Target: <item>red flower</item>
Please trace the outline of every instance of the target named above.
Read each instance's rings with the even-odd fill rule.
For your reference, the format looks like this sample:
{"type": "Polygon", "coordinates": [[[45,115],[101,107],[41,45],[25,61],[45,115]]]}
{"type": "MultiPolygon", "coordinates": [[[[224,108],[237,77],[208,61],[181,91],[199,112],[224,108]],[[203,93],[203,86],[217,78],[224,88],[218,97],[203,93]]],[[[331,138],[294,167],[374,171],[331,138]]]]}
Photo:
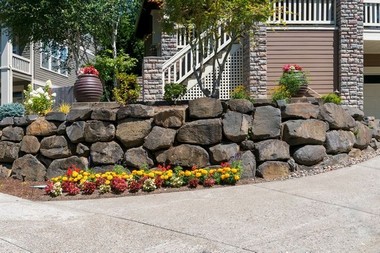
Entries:
{"type": "Polygon", "coordinates": [[[111,188],[115,193],[119,194],[124,192],[128,187],[128,186],[125,180],[121,178],[117,177],[115,177],[111,182],[111,188]]]}
{"type": "Polygon", "coordinates": [[[80,69],[79,71],[79,75],[86,74],[92,74],[98,76],[99,76],[99,72],[98,71],[94,66],[90,65],[91,66],[86,66],[80,69]]]}

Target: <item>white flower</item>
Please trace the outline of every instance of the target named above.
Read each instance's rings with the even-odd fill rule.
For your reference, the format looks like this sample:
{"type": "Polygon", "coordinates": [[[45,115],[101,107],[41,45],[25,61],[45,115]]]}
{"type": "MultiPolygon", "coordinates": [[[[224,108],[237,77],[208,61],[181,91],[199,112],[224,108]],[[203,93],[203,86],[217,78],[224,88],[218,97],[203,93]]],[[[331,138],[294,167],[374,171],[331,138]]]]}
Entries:
{"type": "Polygon", "coordinates": [[[52,97],[56,97],[56,93],[52,93],[51,95],[52,97]]]}
{"type": "Polygon", "coordinates": [[[44,93],[44,91],[40,86],[36,91],[37,93],[42,94],[44,93]]]}
{"type": "Polygon", "coordinates": [[[50,79],[46,81],[46,86],[48,86],[50,88],[52,85],[52,83],[50,79]]]}
{"type": "Polygon", "coordinates": [[[33,103],[32,99],[28,99],[27,103],[31,105],[32,103],[33,105],[33,103]]]}

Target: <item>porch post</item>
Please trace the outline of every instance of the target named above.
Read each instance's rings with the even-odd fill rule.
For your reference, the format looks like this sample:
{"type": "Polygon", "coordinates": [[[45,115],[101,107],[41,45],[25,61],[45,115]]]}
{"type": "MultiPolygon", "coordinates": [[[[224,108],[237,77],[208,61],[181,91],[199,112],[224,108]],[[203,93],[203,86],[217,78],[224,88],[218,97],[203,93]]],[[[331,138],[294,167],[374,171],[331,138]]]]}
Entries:
{"type": "Polygon", "coordinates": [[[12,45],[9,40],[8,36],[5,29],[1,29],[1,45],[0,49],[1,55],[1,68],[0,66],[1,72],[1,105],[5,104],[12,103],[13,99],[13,78],[11,65],[12,59],[12,45]]]}
{"type": "Polygon", "coordinates": [[[363,110],[363,87],[364,83],[363,70],[364,55],[363,54],[363,2],[360,0],[337,0],[337,23],[339,39],[338,57],[339,71],[339,75],[338,79],[339,83],[340,93],[343,99],[343,104],[357,107],[363,110]]]}

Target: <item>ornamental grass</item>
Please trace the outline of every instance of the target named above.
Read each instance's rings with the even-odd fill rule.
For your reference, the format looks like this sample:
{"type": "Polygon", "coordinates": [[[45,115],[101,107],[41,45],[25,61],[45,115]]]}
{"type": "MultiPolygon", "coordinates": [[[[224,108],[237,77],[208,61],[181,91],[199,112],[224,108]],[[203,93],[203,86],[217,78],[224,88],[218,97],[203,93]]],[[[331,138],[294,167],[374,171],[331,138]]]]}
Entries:
{"type": "Polygon", "coordinates": [[[120,194],[124,192],[135,193],[140,191],[151,192],[163,187],[172,188],[186,187],[193,188],[197,188],[198,186],[209,187],[216,185],[235,185],[240,179],[242,171],[241,161],[235,161],[231,163],[222,163],[220,167],[216,168],[200,168],[194,167],[190,169],[184,169],[179,166],[172,168],[170,165],[166,166],[160,165],[156,168],[150,169],[145,168],[129,170],[117,164],[113,170],[102,173],[96,173],[90,169],[82,170],[74,166],[70,166],[64,175],[51,178],[47,183],[44,191],[53,198],[63,194],[70,195],[78,195],[76,194],[90,195],[95,193],[102,194],[109,193],[120,194]]]}

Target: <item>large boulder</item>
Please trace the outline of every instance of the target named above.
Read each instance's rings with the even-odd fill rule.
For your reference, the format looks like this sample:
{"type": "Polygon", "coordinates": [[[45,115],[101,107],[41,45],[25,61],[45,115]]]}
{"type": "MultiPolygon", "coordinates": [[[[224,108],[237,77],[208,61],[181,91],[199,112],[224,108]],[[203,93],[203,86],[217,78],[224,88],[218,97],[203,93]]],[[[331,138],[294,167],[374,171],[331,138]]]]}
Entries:
{"type": "Polygon", "coordinates": [[[131,121],[122,123],[117,126],[116,133],[116,137],[126,148],[137,147],[143,145],[145,137],[149,134],[152,128],[152,118],[147,120],[131,121]]]}
{"type": "Polygon", "coordinates": [[[100,109],[95,109],[93,110],[91,115],[91,119],[95,120],[110,121],[116,121],[117,116],[117,112],[115,109],[105,108],[98,108],[100,109]]]}
{"type": "Polygon", "coordinates": [[[12,174],[13,172],[15,178],[22,180],[29,181],[45,181],[45,177],[47,171],[44,165],[40,162],[39,162],[37,158],[30,154],[28,154],[15,160],[12,166],[12,174]]]}
{"type": "Polygon", "coordinates": [[[57,159],[53,161],[52,162],[49,166],[47,170],[46,177],[50,179],[50,178],[59,176],[65,174],[70,166],[74,166],[77,168],[81,169],[85,169],[86,168],[86,164],[85,160],[76,156],[72,156],[70,157],[61,159],[57,159]]]}
{"type": "Polygon", "coordinates": [[[266,180],[271,180],[287,178],[289,175],[290,168],[287,162],[271,161],[267,161],[262,164],[257,168],[257,172],[259,176],[263,177],[266,180]]]}
{"type": "Polygon", "coordinates": [[[66,120],[70,122],[81,121],[85,121],[91,119],[92,109],[86,108],[72,108],[66,117],[66,120]]]}
{"type": "Polygon", "coordinates": [[[0,141],[0,162],[7,163],[11,163],[18,158],[18,156],[20,148],[20,144],[6,141],[0,141]]]}
{"type": "Polygon", "coordinates": [[[329,122],[330,129],[340,129],[349,130],[350,128],[354,128],[356,125],[354,118],[345,110],[340,106],[333,103],[326,103],[320,107],[320,118],[325,121],[329,122]]]}
{"type": "Polygon", "coordinates": [[[284,141],[271,139],[272,140],[267,140],[259,142],[255,144],[256,158],[257,156],[258,161],[268,161],[283,160],[287,160],[290,158],[289,145],[285,142],[284,141]]]}
{"type": "Polygon", "coordinates": [[[182,126],[184,124],[185,120],[185,116],[186,114],[185,109],[170,109],[172,110],[167,110],[157,113],[154,117],[154,121],[156,125],[161,126],[167,128],[178,128],[182,126]]]}
{"type": "Polygon", "coordinates": [[[37,137],[33,136],[25,135],[27,136],[24,136],[21,142],[21,151],[30,154],[37,154],[40,148],[40,143],[37,137]]]}
{"type": "Polygon", "coordinates": [[[46,114],[45,119],[49,121],[51,121],[64,122],[66,119],[66,114],[62,112],[50,112],[46,114]]]}
{"type": "Polygon", "coordinates": [[[1,140],[6,141],[20,142],[24,136],[24,132],[23,128],[19,127],[15,127],[9,126],[2,129],[2,131],[1,140]]]}
{"type": "Polygon", "coordinates": [[[51,122],[49,122],[43,118],[38,118],[38,119],[32,122],[26,129],[26,133],[27,135],[40,136],[48,136],[56,134],[57,129],[56,125],[51,122]]]}
{"type": "Polygon", "coordinates": [[[222,162],[228,161],[235,157],[236,157],[240,150],[239,149],[239,145],[235,144],[237,143],[232,143],[230,144],[219,144],[214,146],[209,149],[210,151],[211,159],[214,164],[218,164],[222,162]]]}
{"type": "Polygon", "coordinates": [[[40,153],[44,156],[52,159],[65,158],[71,156],[71,152],[68,146],[68,143],[64,136],[48,136],[50,137],[46,137],[41,140],[40,153]]]}
{"type": "Polygon", "coordinates": [[[282,109],[282,118],[284,119],[288,119],[292,118],[293,119],[304,119],[317,118],[319,114],[319,106],[308,103],[293,103],[291,104],[286,104],[282,109]]]}
{"type": "Polygon", "coordinates": [[[254,110],[254,106],[252,102],[246,99],[232,99],[228,101],[228,108],[232,111],[234,111],[246,114],[251,114],[254,110]]]}
{"type": "Polygon", "coordinates": [[[112,141],[113,142],[98,142],[91,145],[90,152],[92,160],[92,161],[95,165],[102,164],[114,164],[120,161],[123,157],[124,153],[121,147],[116,142],[112,141]]]}
{"type": "Polygon", "coordinates": [[[215,144],[221,142],[222,138],[222,124],[220,119],[207,119],[203,120],[199,120],[191,122],[186,123],[178,130],[177,137],[177,141],[181,143],[197,144],[202,145],[210,145],[215,144]]]}
{"type": "Polygon", "coordinates": [[[148,153],[144,148],[140,147],[136,148],[132,148],[127,150],[124,157],[127,166],[131,166],[133,168],[139,168],[143,165],[147,165],[149,167],[153,166],[154,164],[153,160],[149,157],[148,153]]]}
{"type": "Polygon", "coordinates": [[[86,122],[84,130],[84,137],[85,141],[91,143],[100,141],[105,142],[113,140],[115,136],[115,132],[116,130],[114,124],[113,124],[109,122],[94,120],[90,120],[86,122]]]}
{"type": "Polygon", "coordinates": [[[154,108],[151,106],[144,105],[140,104],[130,104],[123,107],[122,107],[118,110],[117,115],[117,119],[120,120],[127,118],[150,118],[154,116],[154,108]]]}
{"type": "Polygon", "coordinates": [[[0,120],[0,128],[8,126],[14,125],[14,118],[12,117],[5,117],[7,118],[2,118],[4,119],[0,120]]]}
{"type": "Polygon", "coordinates": [[[252,117],[248,115],[232,111],[228,111],[224,116],[223,121],[223,130],[224,134],[228,140],[235,142],[240,142],[244,141],[247,137],[250,129],[252,125],[252,117]]]}
{"type": "Polygon", "coordinates": [[[241,157],[240,157],[242,164],[243,170],[241,176],[243,178],[254,178],[256,174],[256,160],[254,154],[250,151],[246,151],[241,153],[241,157]]]}
{"type": "Polygon", "coordinates": [[[253,140],[260,140],[272,138],[276,138],[280,137],[281,119],[281,113],[280,109],[270,106],[262,106],[256,108],[254,115],[253,124],[252,126],[253,130],[253,140]]]}
{"type": "Polygon", "coordinates": [[[357,124],[354,130],[355,139],[356,139],[354,146],[355,148],[364,149],[368,147],[371,141],[372,137],[372,133],[370,129],[367,126],[360,122],[357,122],[357,124]]]}
{"type": "Polygon", "coordinates": [[[221,101],[217,99],[205,97],[196,99],[189,101],[189,114],[190,118],[200,119],[209,118],[214,118],[219,117],[223,113],[223,109],[221,101]]]}
{"type": "Polygon", "coordinates": [[[348,113],[352,117],[357,121],[362,121],[364,119],[365,115],[363,111],[356,107],[348,106],[343,106],[343,107],[348,113]]]}
{"type": "Polygon", "coordinates": [[[74,122],[72,125],[65,128],[66,133],[68,137],[72,143],[78,143],[84,141],[85,139],[84,135],[86,123],[85,121],[76,121],[78,122],[74,122]]]}
{"type": "Polygon", "coordinates": [[[326,150],[328,154],[347,153],[352,149],[355,143],[355,138],[354,134],[350,131],[338,130],[335,130],[327,132],[326,137],[326,142],[325,144],[326,150]]]}
{"type": "Polygon", "coordinates": [[[302,147],[301,147],[296,150],[293,155],[293,157],[296,162],[301,165],[311,166],[316,164],[320,162],[327,156],[325,147],[322,145],[307,145],[302,147]]]}
{"type": "Polygon", "coordinates": [[[144,145],[143,146],[148,149],[153,151],[162,149],[166,149],[172,146],[174,142],[177,130],[155,126],[145,139],[144,145]]]}
{"type": "Polygon", "coordinates": [[[209,163],[209,156],[206,150],[201,147],[187,144],[183,144],[178,146],[170,148],[169,150],[163,152],[156,157],[158,163],[170,164],[188,167],[193,167],[191,166],[196,165],[199,167],[206,167],[209,163]]]}
{"type": "Polygon", "coordinates": [[[294,145],[313,144],[320,145],[324,143],[326,138],[326,132],[329,126],[325,122],[318,120],[311,119],[307,120],[293,120],[285,122],[283,126],[283,135],[282,139],[290,145],[294,145]]]}

